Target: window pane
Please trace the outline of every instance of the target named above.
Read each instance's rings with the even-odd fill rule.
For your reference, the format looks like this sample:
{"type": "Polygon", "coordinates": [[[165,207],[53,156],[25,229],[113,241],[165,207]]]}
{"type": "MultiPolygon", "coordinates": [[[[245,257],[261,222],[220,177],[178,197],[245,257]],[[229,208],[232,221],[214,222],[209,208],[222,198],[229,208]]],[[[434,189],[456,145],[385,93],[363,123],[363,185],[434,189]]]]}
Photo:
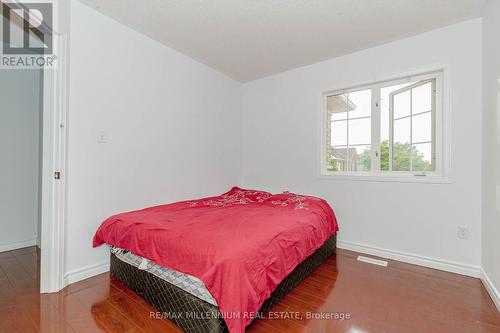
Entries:
{"type": "Polygon", "coordinates": [[[431,108],[432,102],[432,85],[430,82],[422,86],[412,89],[412,114],[420,113],[422,112],[431,111],[432,107],[431,108]]]}
{"type": "Polygon", "coordinates": [[[332,148],[331,153],[331,158],[330,162],[331,166],[331,170],[336,171],[349,171],[350,167],[350,164],[348,158],[348,150],[347,146],[343,147],[338,147],[332,148]]]}
{"type": "Polygon", "coordinates": [[[351,162],[351,168],[355,169],[355,171],[371,171],[371,145],[361,146],[351,147],[349,151],[349,158],[351,162]]]}
{"type": "Polygon", "coordinates": [[[339,94],[341,95],[329,96],[327,98],[327,111],[331,115],[331,119],[333,120],[337,120],[346,119],[347,117],[347,94],[339,94]]]}
{"type": "Polygon", "coordinates": [[[371,155],[370,144],[365,146],[347,147],[338,147],[332,148],[332,152],[331,165],[330,169],[334,171],[370,171],[371,163],[371,155]]]}
{"type": "Polygon", "coordinates": [[[393,148],[393,166],[392,171],[410,171],[410,155],[411,151],[409,143],[401,143],[397,142],[399,143],[394,143],[393,148]]]}
{"type": "Polygon", "coordinates": [[[412,142],[424,142],[432,140],[432,115],[429,111],[428,113],[420,114],[412,117],[412,142]]]}
{"type": "Polygon", "coordinates": [[[349,118],[355,118],[371,116],[371,88],[366,90],[352,92],[348,94],[349,106],[349,118]]]}
{"type": "Polygon", "coordinates": [[[432,162],[432,147],[431,143],[421,144],[413,145],[412,152],[412,171],[433,171],[432,162]]]}
{"type": "Polygon", "coordinates": [[[390,98],[390,94],[395,91],[400,89],[406,86],[414,84],[416,82],[410,82],[403,84],[396,85],[392,85],[385,87],[381,88],[380,112],[381,122],[380,127],[381,125],[380,135],[381,133],[381,142],[384,142],[385,140],[389,140],[389,126],[390,122],[389,118],[390,98]]]}
{"type": "Polygon", "coordinates": [[[334,146],[342,146],[347,145],[347,120],[343,120],[345,121],[338,121],[332,122],[331,129],[331,145],[334,146]]]}
{"type": "Polygon", "coordinates": [[[405,92],[394,95],[394,119],[410,115],[410,91],[405,92]]]}
{"type": "Polygon", "coordinates": [[[363,118],[365,119],[348,120],[349,128],[349,145],[366,144],[371,144],[371,118],[363,118]]]}
{"type": "Polygon", "coordinates": [[[389,171],[389,141],[387,140],[383,140],[381,141],[380,150],[380,170],[383,171],[389,171]]]}
{"type": "Polygon", "coordinates": [[[402,118],[404,119],[395,120],[394,123],[394,134],[393,132],[394,143],[409,143],[410,141],[410,118],[402,118]]]}

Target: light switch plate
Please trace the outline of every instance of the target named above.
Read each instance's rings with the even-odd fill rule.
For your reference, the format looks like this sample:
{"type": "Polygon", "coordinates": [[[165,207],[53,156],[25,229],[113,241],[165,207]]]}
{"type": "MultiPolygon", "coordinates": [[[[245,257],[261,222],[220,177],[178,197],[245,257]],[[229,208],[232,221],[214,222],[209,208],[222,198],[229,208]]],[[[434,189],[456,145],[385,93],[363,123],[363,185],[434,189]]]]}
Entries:
{"type": "Polygon", "coordinates": [[[98,138],[97,142],[100,143],[106,143],[108,142],[108,138],[106,133],[104,132],[100,132],[98,136],[98,138]]]}

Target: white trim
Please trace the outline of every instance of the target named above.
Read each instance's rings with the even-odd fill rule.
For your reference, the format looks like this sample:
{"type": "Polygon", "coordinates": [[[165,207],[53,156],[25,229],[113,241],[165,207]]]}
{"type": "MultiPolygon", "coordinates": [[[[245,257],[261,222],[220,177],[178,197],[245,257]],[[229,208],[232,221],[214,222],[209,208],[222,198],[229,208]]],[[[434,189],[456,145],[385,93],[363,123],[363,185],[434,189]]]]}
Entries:
{"type": "Polygon", "coordinates": [[[66,273],[64,277],[64,285],[72,284],[73,283],[101,274],[109,271],[110,262],[108,261],[103,262],[86,266],[66,273]]]}
{"type": "Polygon", "coordinates": [[[6,243],[0,244],[0,252],[10,251],[27,247],[36,246],[37,244],[37,239],[35,236],[35,238],[6,243]]]}
{"type": "Polygon", "coordinates": [[[442,184],[448,184],[452,183],[451,179],[448,177],[439,176],[427,174],[424,176],[420,176],[406,173],[398,174],[394,172],[386,173],[361,172],[353,173],[332,172],[328,174],[322,174],[318,175],[318,179],[329,180],[369,181],[372,182],[390,182],[413,183],[442,184]]]}
{"type": "Polygon", "coordinates": [[[446,69],[447,65],[442,65],[440,66],[433,66],[425,69],[419,70],[387,76],[381,79],[376,78],[371,81],[367,81],[363,83],[335,89],[330,89],[322,93],[323,97],[347,93],[354,91],[369,89],[376,85],[377,86],[385,87],[395,85],[407,83],[409,82],[426,80],[435,78],[437,73],[442,72],[446,69]]]}
{"type": "Polygon", "coordinates": [[[481,270],[480,275],[481,273],[480,279],[491,298],[497,309],[500,313],[500,292],[496,288],[487,274],[482,267],[481,270]]]}
{"type": "Polygon", "coordinates": [[[58,65],[56,69],[44,69],[43,133],[43,143],[42,186],[41,260],[40,293],[56,292],[64,287],[65,237],[66,203],[66,190],[67,132],[68,86],[67,68],[68,64],[68,35],[54,36],[54,38],[59,38],[59,43],[55,44],[59,47],[58,65]],[[54,179],[54,171],[59,171],[62,177],[58,180],[54,179]]]}
{"type": "Polygon", "coordinates": [[[381,112],[380,114],[381,107],[380,103],[381,99],[380,89],[372,89],[372,101],[371,109],[372,107],[371,136],[372,141],[371,144],[371,172],[375,172],[376,170],[380,170],[380,166],[381,138],[381,112]]]}
{"type": "Polygon", "coordinates": [[[426,267],[478,278],[480,277],[480,267],[444,260],[432,258],[400,251],[391,250],[347,241],[338,241],[337,246],[339,248],[389,259],[426,267]]]}

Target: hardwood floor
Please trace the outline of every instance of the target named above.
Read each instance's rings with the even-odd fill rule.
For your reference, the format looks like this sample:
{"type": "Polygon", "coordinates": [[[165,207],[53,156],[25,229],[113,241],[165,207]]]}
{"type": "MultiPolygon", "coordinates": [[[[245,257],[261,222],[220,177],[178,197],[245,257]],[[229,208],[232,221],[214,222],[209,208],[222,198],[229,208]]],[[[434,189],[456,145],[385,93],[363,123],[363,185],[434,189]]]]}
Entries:
{"type": "MultiPolygon", "coordinates": [[[[458,275],[393,261],[386,268],[356,261],[356,253],[339,249],[337,255],[331,258],[272,309],[274,318],[259,320],[246,329],[248,333],[292,333],[297,332],[312,333],[341,332],[358,333],[389,332],[448,333],[500,332],[500,316],[479,280],[458,275]],[[343,313],[351,318],[343,320],[305,318],[308,313],[343,313]],[[301,314],[295,318],[286,318],[295,315],[295,311],[301,314]]],[[[55,294],[38,294],[39,264],[37,251],[35,247],[0,253],[0,332],[86,332],[182,332],[167,320],[150,318],[150,313],[155,310],[126,287],[107,273],[76,283],[55,294]]]]}

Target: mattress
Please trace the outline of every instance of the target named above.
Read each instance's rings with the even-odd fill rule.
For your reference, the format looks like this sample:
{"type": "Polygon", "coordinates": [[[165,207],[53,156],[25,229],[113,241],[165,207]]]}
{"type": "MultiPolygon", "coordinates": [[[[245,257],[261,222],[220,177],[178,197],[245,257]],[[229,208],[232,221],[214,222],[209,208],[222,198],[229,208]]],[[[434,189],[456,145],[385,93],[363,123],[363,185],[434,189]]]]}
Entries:
{"type": "Polygon", "coordinates": [[[145,258],[139,256],[131,252],[115,246],[109,246],[111,252],[120,260],[132,266],[150,273],[163,280],[208,303],[217,306],[217,303],[205,286],[201,280],[191,275],[182,273],[156,264],[145,258]]]}

